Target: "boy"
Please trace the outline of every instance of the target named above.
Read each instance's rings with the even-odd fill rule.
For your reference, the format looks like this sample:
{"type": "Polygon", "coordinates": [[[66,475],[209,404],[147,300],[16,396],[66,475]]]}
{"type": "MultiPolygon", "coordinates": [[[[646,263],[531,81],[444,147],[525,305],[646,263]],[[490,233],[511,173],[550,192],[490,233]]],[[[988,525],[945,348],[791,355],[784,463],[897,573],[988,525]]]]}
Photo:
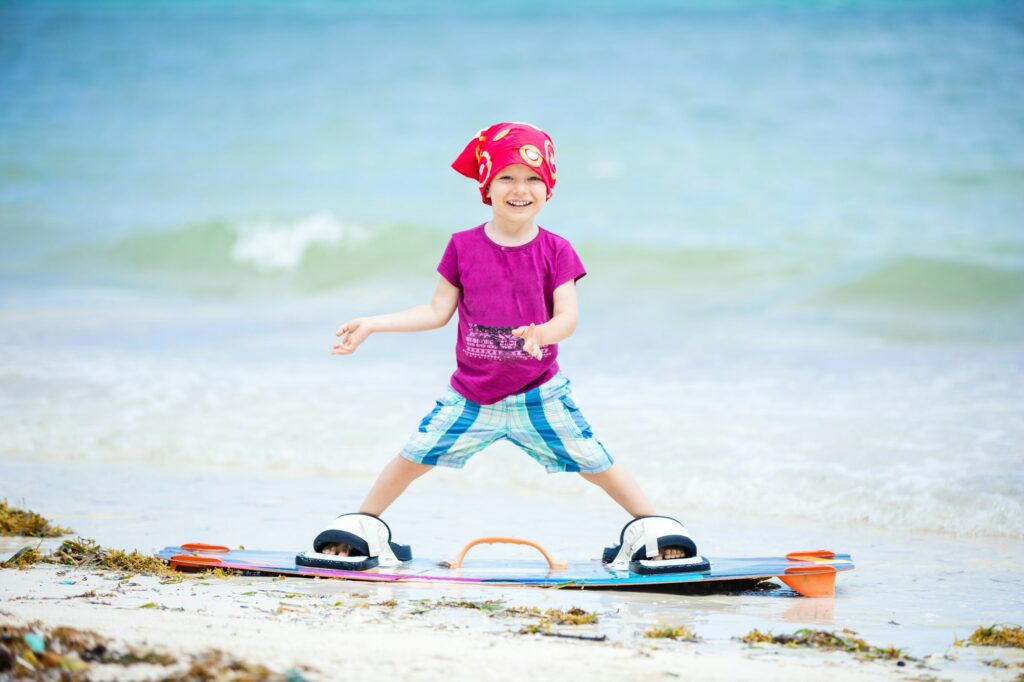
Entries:
{"type": "Polygon", "coordinates": [[[411,559],[410,548],[391,542],[390,529],[378,518],[409,484],[437,465],[461,468],[472,455],[499,439],[507,438],[551,472],[574,471],[603,489],[634,518],[623,530],[618,547],[607,548],[604,559],[615,568],[652,572],[707,569],[680,522],[659,515],[630,474],[612,459],[572,400],[568,379],[557,368],[558,343],[572,335],[578,321],[576,282],[587,273],[570,242],[536,225],[535,218],[550,198],[556,179],[555,153],[550,136],[530,124],[502,122],[479,132],[452,164],[453,169],[477,181],[483,202],[492,207],[492,217],[486,224],[452,235],[438,267],[439,279],[431,302],[402,312],[350,320],[339,328],[332,355],[350,355],[374,332],[421,331],[445,326],[458,308],[457,367],[449,387],[400,452],[382,471],[356,514],[342,515],[314,541],[315,554],[304,553],[305,562],[359,570],[411,559]]]}

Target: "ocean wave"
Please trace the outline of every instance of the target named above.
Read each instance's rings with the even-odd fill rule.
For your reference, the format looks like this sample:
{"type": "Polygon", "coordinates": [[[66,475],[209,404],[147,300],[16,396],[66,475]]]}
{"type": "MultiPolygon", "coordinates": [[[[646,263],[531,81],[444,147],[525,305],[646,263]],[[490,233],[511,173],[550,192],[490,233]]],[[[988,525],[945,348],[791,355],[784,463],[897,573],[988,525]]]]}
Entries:
{"type": "Polygon", "coordinates": [[[236,239],[230,250],[230,257],[237,263],[250,266],[261,272],[291,272],[300,266],[310,249],[320,247],[335,250],[348,250],[367,243],[372,237],[372,231],[364,226],[339,221],[329,212],[322,212],[294,221],[256,221],[240,224],[235,228],[236,239]]]}
{"type": "Polygon", "coordinates": [[[874,266],[862,275],[842,283],[823,293],[819,299],[822,303],[844,306],[874,306],[884,308],[912,308],[916,310],[968,310],[982,308],[1024,309],[1024,270],[1014,269],[976,262],[928,258],[910,257],[891,260],[874,266]]]}
{"type": "MultiPolygon", "coordinates": [[[[432,274],[449,235],[442,231],[414,225],[372,225],[349,222],[325,211],[289,219],[266,219],[202,222],[168,230],[133,234],[115,241],[65,251],[43,260],[42,267],[56,267],[101,280],[110,279],[142,287],[157,285],[186,293],[243,295],[247,292],[263,296],[269,288],[280,287],[280,292],[323,290],[402,275],[432,274]]],[[[609,274],[601,279],[618,287],[641,288],[668,285],[679,287],[733,287],[778,269],[778,264],[745,250],[716,247],[685,248],[611,243],[590,240],[576,245],[589,267],[609,274]]]]}
{"type": "MultiPolygon", "coordinates": [[[[997,340],[1016,336],[1024,325],[1024,268],[1015,257],[994,258],[990,252],[933,255],[893,254],[871,258],[858,257],[835,245],[791,244],[773,249],[734,246],[616,243],[590,238],[574,242],[592,276],[586,286],[601,292],[597,299],[606,307],[647,305],[694,314],[753,316],[775,314],[808,316],[873,335],[906,339],[997,340]]],[[[129,287],[216,298],[277,298],[342,289],[347,286],[432,278],[448,233],[418,225],[373,225],[348,222],[327,211],[285,219],[263,219],[198,223],[164,231],[135,234],[107,244],[94,245],[46,258],[43,264],[98,283],[112,281],[129,287]]]]}
{"type": "Polygon", "coordinates": [[[322,291],[385,276],[391,277],[419,269],[429,273],[435,264],[430,261],[443,250],[445,235],[427,229],[404,226],[376,226],[345,221],[326,211],[288,219],[264,219],[201,222],[169,230],[133,234],[112,242],[71,249],[45,259],[41,264],[99,282],[114,282],[132,287],[151,288],[204,297],[285,296],[295,292],[322,291]]]}

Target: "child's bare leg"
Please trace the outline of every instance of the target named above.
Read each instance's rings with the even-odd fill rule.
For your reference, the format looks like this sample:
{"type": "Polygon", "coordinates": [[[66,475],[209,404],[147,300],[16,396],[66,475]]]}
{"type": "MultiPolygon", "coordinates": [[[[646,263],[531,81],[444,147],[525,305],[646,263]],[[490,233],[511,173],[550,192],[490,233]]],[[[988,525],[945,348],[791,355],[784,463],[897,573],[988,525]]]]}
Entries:
{"type": "MultiPolygon", "coordinates": [[[[435,467],[412,462],[397,454],[384,468],[359,508],[359,512],[379,516],[404,492],[410,483],[435,467]]],[[[322,554],[348,555],[349,549],[348,545],[331,543],[322,548],[322,554]]]]}
{"type": "Polygon", "coordinates": [[[415,463],[397,454],[386,466],[382,471],[360,507],[358,512],[380,516],[406,489],[410,483],[434,468],[430,465],[415,463]]]}
{"type": "MultiPolygon", "coordinates": [[[[583,478],[601,488],[616,502],[633,517],[657,515],[653,505],[628,471],[618,464],[613,464],[609,469],[597,474],[580,473],[583,478]]],[[[666,548],[663,556],[659,554],[658,559],[669,559],[682,558],[684,553],[680,548],[666,548]]]]}
{"type": "Polygon", "coordinates": [[[600,473],[595,474],[581,473],[583,478],[603,489],[607,494],[633,517],[656,515],[654,507],[629,472],[619,464],[613,464],[611,467],[600,473]]]}

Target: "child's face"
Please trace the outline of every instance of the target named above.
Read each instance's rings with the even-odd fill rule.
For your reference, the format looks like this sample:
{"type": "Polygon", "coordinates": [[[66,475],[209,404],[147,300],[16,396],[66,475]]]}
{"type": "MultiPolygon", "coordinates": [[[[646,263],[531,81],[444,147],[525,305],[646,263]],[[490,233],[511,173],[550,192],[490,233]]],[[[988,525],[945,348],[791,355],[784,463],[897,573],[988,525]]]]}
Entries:
{"type": "Polygon", "coordinates": [[[547,188],[541,176],[533,169],[523,164],[514,164],[501,169],[489,185],[488,192],[495,215],[517,222],[534,219],[546,203],[547,188]]]}

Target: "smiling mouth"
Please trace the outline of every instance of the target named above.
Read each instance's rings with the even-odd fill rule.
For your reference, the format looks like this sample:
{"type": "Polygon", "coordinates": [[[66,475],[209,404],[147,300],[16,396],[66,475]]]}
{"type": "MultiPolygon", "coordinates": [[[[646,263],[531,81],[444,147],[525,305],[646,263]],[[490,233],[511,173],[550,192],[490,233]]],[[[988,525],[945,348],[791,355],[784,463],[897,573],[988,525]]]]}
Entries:
{"type": "Polygon", "coordinates": [[[513,207],[519,207],[519,208],[528,206],[532,204],[532,201],[525,201],[507,200],[506,203],[513,207]]]}

